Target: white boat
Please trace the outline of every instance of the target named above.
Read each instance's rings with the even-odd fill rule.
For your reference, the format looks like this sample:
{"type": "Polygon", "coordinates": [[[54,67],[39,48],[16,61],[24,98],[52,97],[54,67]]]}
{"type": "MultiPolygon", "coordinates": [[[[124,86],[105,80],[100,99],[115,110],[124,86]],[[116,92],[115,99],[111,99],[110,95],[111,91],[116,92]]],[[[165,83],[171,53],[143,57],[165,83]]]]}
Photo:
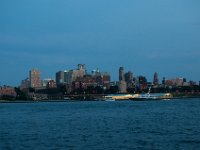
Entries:
{"type": "Polygon", "coordinates": [[[103,100],[106,101],[115,101],[115,99],[111,96],[104,96],[103,100]]]}

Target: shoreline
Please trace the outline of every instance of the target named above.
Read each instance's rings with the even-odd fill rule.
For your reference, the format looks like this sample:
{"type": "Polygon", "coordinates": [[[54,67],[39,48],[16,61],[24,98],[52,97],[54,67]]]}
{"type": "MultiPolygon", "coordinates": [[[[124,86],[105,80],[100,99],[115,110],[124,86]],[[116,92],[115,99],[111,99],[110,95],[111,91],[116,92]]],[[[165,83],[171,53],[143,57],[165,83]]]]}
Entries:
{"type": "MultiPolygon", "coordinates": [[[[56,99],[54,100],[0,100],[0,103],[30,103],[45,102],[77,102],[92,101],[104,101],[106,100],[100,99],[66,99],[68,100],[64,99],[60,99],[56,100],[56,99]]],[[[181,99],[179,100],[189,99],[187,100],[194,99],[200,99],[200,96],[182,96],[178,97],[174,97],[169,99],[170,100],[176,100],[181,99]]],[[[115,100],[118,101],[135,101],[133,100],[122,99],[120,100],[115,100]]]]}

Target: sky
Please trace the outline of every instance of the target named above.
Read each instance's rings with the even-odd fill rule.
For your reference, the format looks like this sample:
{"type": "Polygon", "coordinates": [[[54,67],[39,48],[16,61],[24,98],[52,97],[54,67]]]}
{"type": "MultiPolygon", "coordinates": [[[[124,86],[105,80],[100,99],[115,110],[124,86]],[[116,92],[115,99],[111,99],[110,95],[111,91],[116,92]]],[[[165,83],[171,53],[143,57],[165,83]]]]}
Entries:
{"type": "Polygon", "coordinates": [[[164,77],[168,79],[179,77],[184,77],[189,80],[200,81],[200,75],[200,0],[100,0],[4,0],[0,0],[0,85],[11,85],[15,86],[19,85],[22,80],[28,77],[28,71],[34,68],[40,69],[43,78],[54,78],[57,71],[63,70],[76,69],[78,63],[85,64],[88,71],[98,68],[102,71],[110,72],[112,80],[118,80],[118,70],[120,66],[124,66],[125,72],[132,71],[134,76],[143,75],[147,77],[148,81],[152,81],[154,72],[157,72],[160,80],[164,77]]]}

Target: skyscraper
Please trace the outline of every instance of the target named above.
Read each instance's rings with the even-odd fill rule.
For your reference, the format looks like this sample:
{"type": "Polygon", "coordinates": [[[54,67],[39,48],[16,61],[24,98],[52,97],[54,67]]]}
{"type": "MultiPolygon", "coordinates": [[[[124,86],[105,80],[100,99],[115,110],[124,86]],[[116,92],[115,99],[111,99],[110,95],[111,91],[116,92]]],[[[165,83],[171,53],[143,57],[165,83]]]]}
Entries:
{"type": "Polygon", "coordinates": [[[125,75],[125,80],[127,84],[127,87],[133,87],[133,73],[130,71],[126,73],[125,73],[124,77],[125,75]]]}
{"type": "Polygon", "coordinates": [[[153,83],[154,85],[158,85],[159,84],[158,73],[156,71],[154,74],[153,83]]]}
{"type": "Polygon", "coordinates": [[[121,67],[119,69],[119,81],[125,81],[124,73],[124,69],[125,68],[121,67]]]}
{"type": "Polygon", "coordinates": [[[41,87],[41,74],[39,70],[38,69],[34,69],[29,71],[30,86],[30,87],[34,88],[38,88],[41,87]]]}
{"type": "Polygon", "coordinates": [[[127,91],[127,85],[125,79],[124,73],[124,69],[125,68],[121,67],[119,69],[119,86],[118,84],[119,92],[122,93],[126,93],[127,91]]]}

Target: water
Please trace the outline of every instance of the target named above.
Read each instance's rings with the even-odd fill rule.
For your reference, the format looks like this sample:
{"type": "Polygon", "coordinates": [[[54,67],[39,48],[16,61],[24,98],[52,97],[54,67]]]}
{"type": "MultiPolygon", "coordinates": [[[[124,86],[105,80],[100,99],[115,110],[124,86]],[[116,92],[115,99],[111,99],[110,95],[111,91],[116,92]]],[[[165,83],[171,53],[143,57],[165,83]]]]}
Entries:
{"type": "Polygon", "coordinates": [[[18,149],[22,150],[28,149],[39,150],[72,149],[70,150],[79,149],[94,150],[111,149],[115,150],[120,149],[169,149],[183,149],[187,150],[200,149],[200,99],[192,99],[190,100],[180,100],[139,102],[129,101],[102,102],[104,101],[94,102],[46,102],[24,103],[0,103],[0,149],[4,150],[11,149],[18,149]]]}

